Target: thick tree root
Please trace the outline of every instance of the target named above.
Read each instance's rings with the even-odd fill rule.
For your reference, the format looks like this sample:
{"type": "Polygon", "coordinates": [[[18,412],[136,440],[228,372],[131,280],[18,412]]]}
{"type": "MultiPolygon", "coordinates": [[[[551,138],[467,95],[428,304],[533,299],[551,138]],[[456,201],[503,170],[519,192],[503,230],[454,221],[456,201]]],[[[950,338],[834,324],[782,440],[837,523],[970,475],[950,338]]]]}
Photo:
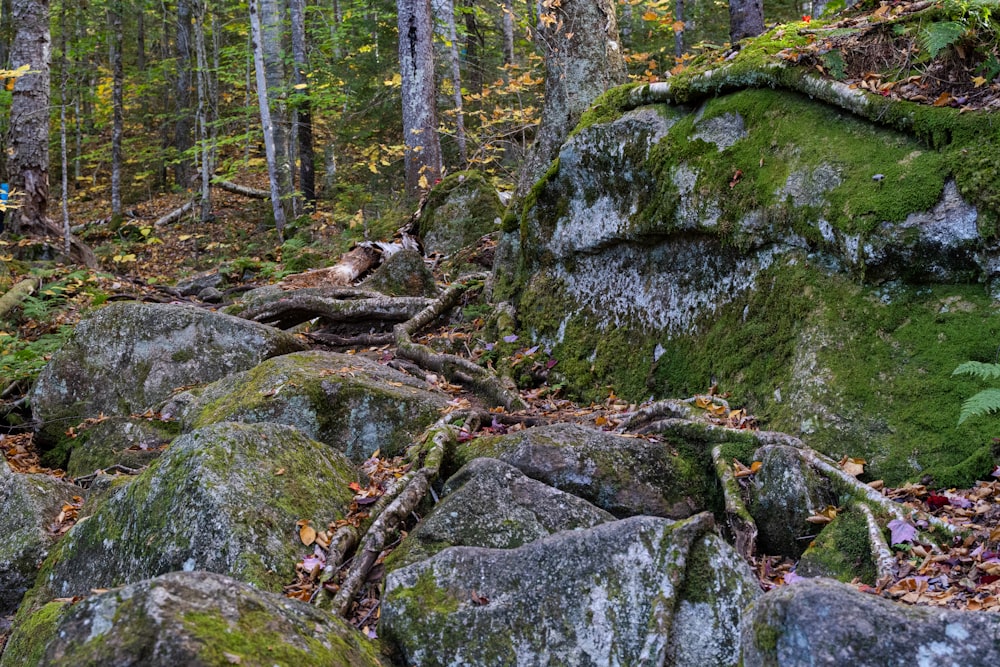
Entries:
{"type": "Polygon", "coordinates": [[[348,617],[354,599],[365,582],[371,569],[386,546],[389,536],[398,529],[424,498],[440,471],[440,466],[448,447],[457,443],[454,428],[445,423],[445,417],[429,429],[425,442],[430,445],[424,458],[423,467],[409,477],[405,484],[399,484],[401,491],[377,516],[367,531],[351,567],[331,603],[332,611],[343,617],[348,617]]]}
{"type": "Polygon", "coordinates": [[[896,571],[896,561],[879,525],[870,507],[862,503],[854,504],[865,516],[872,559],[876,568],[876,583],[881,584],[895,579],[896,571]]]}
{"type": "Polygon", "coordinates": [[[460,297],[468,288],[471,281],[484,279],[486,274],[475,274],[452,286],[419,313],[404,323],[396,325],[393,330],[398,355],[415,362],[424,369],[443,374],[448,380],[468,386],[476,393],[495,405],[502,406],[509,411],[525,409],[526,405],[515,391],[505,386],[495,374],[462,357],[438,352],[429,347],[413,342],[411,336],[437,318],[446,313],[457,304],[460,297]]]}
{"type": "Polygon", "coordinates": [[[717,476],[721,484],[724,496],[726,523],[732,535],[736,549],[745,559],[749,560],[755,555],[758,530],[752,517],[743,500],[740,487],[731,467],[724,459],[721,452],[721,445],[716,445],[712,450],[712,457],[717,476]]]}
{"type": "Polygon", "coordinates": [[[342,298],[323,296],[311,290],[290,292],[279,300],[258,305],[240,313],[241,317],[287,329],[316,318],[337,324],[351,323],[364,325],[367,330],[378,324],[391,324],[410,320],[432,301],[422,297],[389,297],[381,294],[367,298],[342,298]]]}

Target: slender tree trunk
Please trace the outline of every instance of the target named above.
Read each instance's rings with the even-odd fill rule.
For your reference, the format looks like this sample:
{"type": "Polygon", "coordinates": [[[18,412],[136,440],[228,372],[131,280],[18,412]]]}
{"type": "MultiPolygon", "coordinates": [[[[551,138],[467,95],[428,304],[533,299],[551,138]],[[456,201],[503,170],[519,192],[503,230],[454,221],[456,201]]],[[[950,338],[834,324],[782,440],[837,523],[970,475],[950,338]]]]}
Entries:
{"type": "Polygon", "coordinates": [[[468,165],[468,160],[464,120],[462,92],[461,87],[462,83],[460,69],[460,65],[455,17],[455,9],[454,0],[446,0],[445,5],[445,16],[450,44],[450,61],[453,91],[453,97],[456,120],[456,141],[459,151],[460,162],[463,169],[468,165]]]}
{"type": "Polygon", "coordinates": [[[61,71],[60,84],[60,136],[61,170],[62,206],[64,253],[69,255],[71,247],[70,219],[68,205],[69,190],[68,175],[69,170],[68,160],[66,108],[68,103],[69,61],[68,55],[67,24],[67,5],[63,2],[60,13],[60,46],[61,50],[60,67],[61,71]]]}
{"type": "Polygon", "coordinates": [[[50,97],[49,70],[50,44],[48,0],[26,0],[15,3],[13,16],[16,32],[11,53],[11,66],[15,69],[23,65],[29,65],[31,71],[18,79],[13,89],[10,112],[11,119],[8,148],[8,171],[12,187],[23,194],[11,216],[12,231],[39,229],[45,226],[49,192],[49,111],[50,97]]]}
{"type": "Polygon", "coordinates": [[[186,188],[191,184],[192,164],[190,157],[186,155],[193,145],[191,97],[192,80],[191,63],[191,0],[178,0],[176,14],[176,34],[174,50],[177,70],[175,90],[175,102],[176,118],[174,128],[174,148],[177,152],[174,168],[175,180],[179,186],[186,188]]]}
{"type": "Polygon", "coordinates": [[[468,78],[468,88],[471,94],[481,94],[483,90],[483,68],[480,54],[484,45],[484,39],[479,29],[474,10],[474,0],[465,0],[465,6],[468,10],[464,12],[466,31],[466,39],[465,43],[468,78]]]}
{"type": "Polygon", "coordinates": [[[137,23],[136,30],[136,45],[137,49],[136,62],[136,67],[139,72],[145,72],[146,68],[145,24],[145,19],[146,5],[145,0],[140,0],[136,7],[136,19],[137,23]]]}
{"type": "Polygon", "coordinates": [[[402,108],[405,151],[406,192],[412,199],[431,187],[440,178],[442,167],[441,152],[437,121],[433,53],[433,30],[429,0],[398,0],[399,53],[401,73],[402,108]]]}
{"type": "Polygon", "coordinates": [[[283,25],[286,13],[286,6],[284,0],[259,0],[259,19],[261,23],[261,38],[259,44],[263,64],[271,122],[271,132],[275,150],[275,173],[278,180],[279,204],[283,207],[285,220],[292,209],[293,175],[289,149],[288,117],[283,42],[283,25]]]}
{"type": "Polygon", "coordinates": [[[109,6],[109,20],[111,32],[112,94],[112,113],[113,117],[112,138],[112,182],[111,186],[112,220],[115,224],[120,223],[122,214],[122,197],[121,188],[123,115],[123,98],[124,76],[123,69],[122,0],[112,0],[109,6]]]}
{"type": "Polygon", "coordinates": [[[0,3],[0,68],[7,68],[9,64],[12,44],[15,31],[15,27],[13,21],[13,0],[3,0],[0,3]]]}
{"type": "Polygon", "coordinates": [[[557,155],[560,147],[583,113],[598,95],[612,87],[625,82],[627,76],[620,47],[615,9],[612,0],[564,0],[560,6],[552,5],[539,14],[536,43],[542,45],[546,70],[543,110],[535,141],[521,168],[516,193],[518,197],[524,196],[557,155]]]}
{"type": "MultiPolygon", "coordinates": [[[[677,30],[675,33],[675,55],[678,59],[683,55],[684,49],[684,30],[677,30]]],[[[684,0],[675,0],[675,21],[684,22],[684,12],[685,8],[684,4],[684,0]]]]}
{"type": "Polygon", "coordinates": [[[299,183],[303,198],[310,209],[314,205],[316,197],[311,98],[307,74],[309,68],[306,39],[305,22],[305,0],[289,0],[294,77],[297,102],[295,106],[297,130],[296,134],[299,162],[299,183]]]}
{"type": "MultiPolygon", "coordinates": [[[[514,64],[514,25],[513,0],[504,0],[502,9],[503,57],[503,64],[508,67],[514,64]]],[[[504,78],[505,82],[509,82],[509,73],[505,69],[504,78]]]]}
{"type": "Polygon", "coordinates": [[[627,0],[621,3],[621,18],[619,26],[622,46],[627,49],[632,47],[632,31],[633,13],[632,4],[627,0]]]}
{"type": "Polygon", "coordinates": [[[208,70],[204,28],[205,6],[201,0],[195,0],[194,37],[197,72],[196,86],[197,96],[197,123],[198,127],[201,183],[200,210],[200,221],[204,223],[212,220],[211,189],[211,176],[213,169],[208,130],[208,81],[210,74],[208,70]]]}
{"type": "Polygon", "coordinates": [[[762,0],[729,0],[730,24],[730,38],[733,45],[743,39],[761,34],[764,30],[762,0]]]}
{"type": "Polygon", "coordinates": [[[263,130],[266,156],[270,181],[271,197],[276,229],[279,240],[283,240],[283,231],[287,220],[281,200],[274,131],[269,104],[264,52],[262,46],[263,32],[260,10],[261,0],[249,0],[249,11],[251,23],[251,35],[260,113],[263,130]]]}

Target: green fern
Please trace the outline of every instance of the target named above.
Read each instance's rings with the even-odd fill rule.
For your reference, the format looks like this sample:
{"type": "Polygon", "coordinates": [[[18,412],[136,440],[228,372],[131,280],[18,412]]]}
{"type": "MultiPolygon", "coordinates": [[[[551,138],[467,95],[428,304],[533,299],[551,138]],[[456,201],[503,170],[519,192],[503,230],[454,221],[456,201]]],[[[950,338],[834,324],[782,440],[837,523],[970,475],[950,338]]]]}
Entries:
{"type": "Polygon", "coordinates": [[[972,375],[980,379],[987,380],[996,379],[1000,378],[1000,364],[996,363],[986,363],[975,361],[969,361],[960,365],[953,371],[953,375],[964,374],[972,375]]]}
{"type": "Polygon", "coordinates": [[[1000,410],[1000,389],[991,388],[981,391],[964,402],[962,406],[958,422],[960,424],[971,417],[986,415],[1000,410]]]}
{"type": "Polygon", "coordinates": [[[933,60],[941,51],[955,43],[965,33],[967,28],[963,23],[954,21],[940,21],[929,24],[920,31],[920,37],[921,45],[933,60]]]}

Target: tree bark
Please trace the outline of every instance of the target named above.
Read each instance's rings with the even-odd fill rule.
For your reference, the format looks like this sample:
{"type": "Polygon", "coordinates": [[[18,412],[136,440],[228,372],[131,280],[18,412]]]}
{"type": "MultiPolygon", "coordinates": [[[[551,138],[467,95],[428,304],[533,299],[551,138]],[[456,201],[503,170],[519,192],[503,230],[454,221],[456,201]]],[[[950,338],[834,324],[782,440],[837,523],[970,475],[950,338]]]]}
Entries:
{"type": "Polygon", "coordinates": [[[449,0],[445,3],[446,7],[445,21],[448,29],[448,38],[451,44],[449,52],[453,90],[454,109],[456,117],[456,141],[459,151],[460,162],[464,170],[468,163],[463,108],[462,85],[455,18],[455,7],[454,0],[449,0]]]}
{"type": "Polygon", "coordinates": [[[762,0],[729,0],[730,24],[730,33],[731,43],[735,46],[737,42],[743,39],[756,36],[763,33],[764,29],[762,0]]]}
{"type": "Polygon", "coordinates": [[[315,173],[311,93],[309,92],[307,72],[309,68],[305,26],[305,0],[289,0],[291,24],[291,33],[296,101],[295,107],[297,124],[297,141],[299,157],[299,187],[307,206],[312,207],[316,199],[315,173]]]}
{"type": "Polygon", "coordinates": [[[111,32],[112,98],[112,167],[111,191],[112,219],[114,224],[120,223],[122,212],[121,173],[122,165],[123,103],[124,71],[123,67],[122,0],[112,0],[109,6],[109,20],[111,32]]]}
{"type": "MultiPolygon", "coordinates": [[[[514,47],[514,25],[513,0],[504,0],[502,9],[503,57],[503,64],[508,67],[514,64],[515,60],[514,47]]],[[[504,80],[509,82],[509,73],[505,68],[504,80]]]]}
{"type": "Polygon", "coordinates": [[[286,220],[292,213],[293,175],[289,146],[289,131],[290,122],[288,117],[285,63],[285,55],[283,47],[284,25],[287,9],[287,0],[259,0],[260,16],[262,29],[260,42],[271,120],[271,132],[275,149],[275,171],[278,182],[278,201],[283,210],[283,216],[286,220]]]}
{"type": "Polygon", "coordinates": [[[269,103],[267,79],[265,71],[265,59],[262,42],[261,0],[249,0],[249,9],[257,89],[261,121],[263,132],[270,184],[272,207],[275,220],[275,225],[279,240],[283,240],[283,232],[286,222],[285,211],[281,201],[282,193],[280,186],[277,151],[274,127],[269,103]]]}
{"type": "Polygon", "coordinates": [[[192,171],[191,158],[185,155],[193,146],[193,135],[191,105],[191,21],[192,17],[190,0],[178,0],[176,16],[176,33],[174,53],[176,58],[177,75],[175,89],[175,100],[176,118],[174,129],[173,145],[177,153],[174,166],[175,182],[183,188],[190,186],[192,171]]]}
{"type": "Polygon", "coordinates": [[[49,0],[24,0],[14,4],[13,15],[16,33],[11,52],[11,67],[15,69],[23,65],[29,65],[31,70],[16,81],[11,99],[8,156],[8,172],[12,188],[21,193],[17,208],[11,216],[11,231],[37,234],[45,227],[49,193],[49,106],[50,102],[49,65],[50,53],[49,0]]]}
{"type": "Polygon", "coordinates": [[[535,42],[542,45],[546,70],[543,110],[535,141],[521,169],[515,196],[523,197],[558,154],[558,150],[583,113],[597,96],[614,86],[624,83],[627,77],[620,45],[614,4],[609,0],[566,0],[561,5],[551,0],[545,0],[540,13],[535,42]]]}
{"type": "Polygon", "coordinates": [[[418,198],[421,192],[430,188],[441,176],[442,162],[436,108],[436,94],[433,57],[431,9],[429,0],[397,0],[403,124],[405,149],[404,157],[407,195],[413,199],[418,198]]]}
{"type": "Polygon", "coordinates": [[[70,221],[68,205],[69,188],[68,181],[68,149],[66,112],[68,91],[69,69],[67,27],[67,5],[63,3],[60,13],[60,28],[61,50],[60,67],[61,71],[60,82],[60,136],[62,209],[63,225],[64,253],[69,255],[71,250],[71,238],[70,221]]]}
{"type": "Polygon", "coordinates": [[[211,187],[211,175],[214,169],[208,130],[209,102],[208,97],[210,85],[205,42],[204,20],[206,7],[202,0],[195,0],[194,33],[197,73],[197,121],[198,127],[201,183],[200,210],[200,222],[204,223],[212,220],[211,187]]]}

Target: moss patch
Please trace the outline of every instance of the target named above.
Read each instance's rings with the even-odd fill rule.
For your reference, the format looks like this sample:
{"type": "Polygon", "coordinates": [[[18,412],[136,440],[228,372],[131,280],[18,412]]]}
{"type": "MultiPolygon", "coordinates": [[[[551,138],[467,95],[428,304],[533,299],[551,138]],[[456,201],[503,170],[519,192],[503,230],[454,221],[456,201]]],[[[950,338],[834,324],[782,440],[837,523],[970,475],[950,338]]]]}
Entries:
{"type": "Polygon", "coordinates": [[[872,560],[865,517],[859,512],[849,511],[837,516],[835,520],[824,528],[804,553],[798,565],[798,573],[807,576],[823,576],[849,583],[856,578],[869,585],[874,585],[876,575],[875,566],[872,560]]]}
{"type": "Polygon", "coordinates": [[[32,612],[19,613],[15,623],[17,629],[6,644],[0,663],[1,667],[24,667],[42,664],[42,659],[48,644],[54,637],[59,623],[71,609],[71,605],[66,602],[53,601],[32,612]]]}

